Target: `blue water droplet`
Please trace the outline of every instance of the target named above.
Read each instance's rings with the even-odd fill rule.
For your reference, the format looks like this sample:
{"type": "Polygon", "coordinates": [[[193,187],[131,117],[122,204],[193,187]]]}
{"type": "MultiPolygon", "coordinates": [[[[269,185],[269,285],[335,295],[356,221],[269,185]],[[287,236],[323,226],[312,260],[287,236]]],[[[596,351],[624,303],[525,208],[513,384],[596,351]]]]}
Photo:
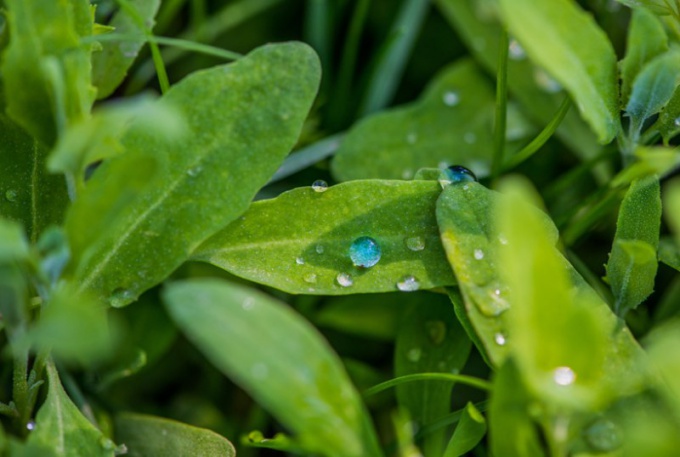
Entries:
{"type": "Polygon", "coordinates": [[[374,239],[367,236],[363,236],[356,239],[352,244],[349,251],[351,260],[355,266],[366,268],[369,268],[377,264],[381,257],[381,250],[378,244],[374,239]]]}
{"type": "Polygon", "coordinates": [[[445,187],[451,184],[462,183],[476,182],[477,179],[474,173],[470,170],[466,168],[459,165],[454,165],[442,170],[439,179],[440,184],[445,187]]]}
{"type": "Polygon", "coordinates": [[[326,181],[322,180],[317,180],[313,182],[312,186],[311,186],[314,191],[320,193],[324,192],[328,189],[328,185],[326,181]]]}

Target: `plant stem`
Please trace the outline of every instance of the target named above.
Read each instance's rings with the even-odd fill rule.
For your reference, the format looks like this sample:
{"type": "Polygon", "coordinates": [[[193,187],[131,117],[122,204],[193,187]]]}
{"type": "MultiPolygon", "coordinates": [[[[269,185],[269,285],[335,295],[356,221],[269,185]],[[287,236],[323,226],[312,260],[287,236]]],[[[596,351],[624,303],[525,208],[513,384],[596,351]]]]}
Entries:
{"type": "Polygon", "coordinates": [[[456,382],[469,385],[484,390],[491,390],[491,383],[482,379],[464,375],[457,375],[445,373],[421,373],[408,375],[398,377],[376,385],[368,389],[364,393],[365,396],[370,396],[390,388],[407,382],[420,381],[441,381],[456,382]]]}
{"type": "Polygon", "coordinates": [[[494,136],[494,151],[491,174],[491,179],[492,187],[494,187],[502,169],[507,123],[507,84],[508,54],[509,40],[507,31],[503,29],[500,39],[498,62],[498,68],[496,80],[496,104],[494,136]]]}

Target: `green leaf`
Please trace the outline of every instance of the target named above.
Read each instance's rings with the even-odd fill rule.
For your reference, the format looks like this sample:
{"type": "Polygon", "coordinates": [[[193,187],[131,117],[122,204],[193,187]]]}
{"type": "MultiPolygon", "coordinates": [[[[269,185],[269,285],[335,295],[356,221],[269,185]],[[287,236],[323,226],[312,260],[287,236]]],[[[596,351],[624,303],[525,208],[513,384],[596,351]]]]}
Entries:
{"type": "Polygon", "coordinates": [[[663,202],[664,214],[669,225],[675,237],[676,243],[680,244],[680,180],[675,179],[666,187],[663,202]]]}
{"type": "MultiPolygon", "coordinates": [[[[94,85],[98,88],[97,98],[101,99],[110,95],[120,84],[123,80],[146,40],[143,30],[125,8],[120,8],[114,15],[109,24],[117,33],[131,36],[138,35],[138,39],[134,41],[111,42],[107,41],[102,42],[100,51],[93,53],[92,60],[92,77],[94,85]]],[[[160,5],[160,0],[129,0],[130,6],[135,9],[149,29],[153,29],[153,21],[160,5]]]]}
{"type": "Polygon", "coordinates": [[[309,452],[335,457],[380,456],[373,430],[359,395],[351,384],[339,359],[314,328],[289,308],[256,291],[213,279],[205,279],[172,283],[163,291],[164,300],[171,316],[188,337],[220,371],[229,376],[294,434],[299,444],[309,452]]]}
{"type": "Polygon", "coordinates": [[[225,438],[210,430],[193,426],[172,420],[149,415],[130,413],[117,414],[115,421],[115,434],[117,441],[125,445],[128,451],[125,455],[129,455],[130,457],[184,455],[234,457],[236,453],[232,444],[225,438]]]}
{"type": "Polygon", "coordinates": [[[662,23],[658,17],[645,8],[633,9],[627,37],[626,54],[620,63],[621,73],[621,98],[623,107],[628,103],[634,80],[644,65],[652,59],[668,50],[668,38],[662,23]]]}
{"type": "Polygon", "coordinates": [[[434,215],[434,205],[441,188],[437,182],[365,180],[346,183],[331,187],[324,192],[316,192],[310,188],[300,188],[289,191],[274,199],[257,202],[239,219],[202,244],[192,255],[192,259],[210,262],[238,276],[292,293],[332,295],[395,291],[399,282],[412,275],[423,290],[455,283],[438,237],[434,215]],[[371,236],[381,248],[381,260],[371,268],[354,267],[349,255],[351,243],[360,236],[371,236]],[[340,273],[351,276],[351,286],[342,287],[338,281],[340,273]]]}
{"type": "Polygon", "coordinates": [[[30,257],[29,246],[22,229],[21,225],[13,221],[4,219],[0,219],[0,264],[12,263],[18,261],[24,261],[30,257]]]}
{"type": "Polygon", "coordinates": [[[8,115],[46,146],[52,146],[60,132],[71,122],[87,116],[94,99],[94,90],[90,84],[90,45],[80,45],[80,37],[92,34],[92,20],[89,1],[82,0],[50,2],[46,3],[40,0],[6,0],[10,42],[3,56],[2,71],[8,115]]]}
{"type": "Polygon", "coordinates": [[[658,255],[659,261],[679,271],[680,271],[680,247],[676,244],[672,238],[668,237],[664,237],[659,240],[658,255]]]}
{"type": "Polygon", "coordinates": [[[638,135],[644,121],[661,110],[671,98],[680,81],[680,52],[674,51],[669,51],[654,58],[644,65],[635,79],[626,109],[627,114],[631,117],[631,131],[634,135],[638,135]]]}
{"type": "Polygon", "coordinates": [[[620,130],[617,75],[617,59],[613,48],[606,35],[598,26],[592,17],[571,0],[554,0],[550,2],[539,0],[500,0],[500,10],[509,31],[522,45],[531,59],[544,68],[566,88],[578,106],[582,116],[588,122],[602,144],[610,143],[620,130]]]}
{"type": "Polygon", "coordinates": [[[444,452],[443,457],[459,457],[472,450],[482,439],[486,433],[487,428],[485,419],[482,415],[472,403],[468,402],[463,412],[463,414],[444,452]]]}
{"type": "MultiPolygon", "coordinates": [[[[396,377],[419,373],[459,373],[463,368],[470,354],[471,342],[458,322],[446,296],[429,294],[421,297],[421,302],[412,304],[405,310],[397,337],[395,350],[394,373],[396,377]]],[[[452,383],[435,381],[424,383],[405,383],[397,386],[397,397],[399,405],[409,412],[411,420],[420,428],[431,423],[450,412],[451,394],[452,383]]],[[[421,448],[424,456],[441,456],[445,445],[446,430],[442,429],[426,436],[421,448]]]]}
{"type": "Polygon", "coordinates": [[[259,188],[266,183],[295,142],[316,92],[319,80],[318,60],[311,49],[300,42],[262,46],[236,63],[194,73],[173,87],[159,102],[160,107],[173,107],[183,115],[188,127],[188,135],[170,144],[143,126],[134,124],[121,140],[127,152],[104,163],[94,175],[67,215],[66,225],[71,243],[75,246],[71,274],[81,285],[81,290],[90,290],[98,297],[119,306],[127,304],[145,290],[161,281],[187,258],[190,252],[203,241],[243,212],[259,188]],[[139,195],[126,190],[130,174],[139,177],[141,163],[152,159],[158,163],[157,171],[139,195]],[[125,204],[118,196],[122,188],[135,196],[125,204]],[[99,220],[109,220],[106,224],[92,223],[92,214],[97,214],[99,220]]]}
{"type": "Polygon", "coordinates": [[[655,13],[661,15],[667,15],[672,14],[675,12],[666,0],[617,0],[617,1],[634,9],[641,9],[646,8],[655,13]]]}
{"type": "Polygon", "coordinates": [[[637,179],[656,174],[662,177],[666,176],[674,170],[680,165],[680,149],[675,147],[659,146],[638,146],[633,153],[636,161],[619,172],[609,184],[611,188],[630,185],[635,179],[637,179]]]}
{"type": "Polygon", "coordinates": [[[650,359],[654,365],[660,378],[657,381],[657,386],[666,399],[676,415],[680,412],[680,361],[677,357],[677,348],[680,341],[680,322],[676,319],[661,326],[653,331],[648,337],[646,341],[650,359]]]}
{"type": "Polygon", "coordinates": [[[626,194],[620,208],[615,238],[607,265],[607,279],[611,286],[615,299],[615,312],[621,317],[644,301],[653,291],[657,267],[657,254],[661,217],[660,187],[658,177],[651,176],[634,181],[626,194]]]}
{"type": "Polygon", "coordinates": [[[115,445],[88,421],[68,397],[62,386],[54,363],[47,363],[48,393],[45,402],[38,412],[35,423],[35,430],[31,433],[22,450],[18,455],[29,457],[38,455],[46,457],[77,457],[86,455],[94,457],[101,456],[114,456],[115,445]]]}
{"type": "MultiPolygon", "coordinates": [[[[395,179],[410,179],[418,169],[425,167],[437,167],[440,163],[465,165],[481,177],[489,173],[492,147],[491,136],[494,112],[494,98],[492,88],[474,63],[469,60],[463,60],[446,68],[432,81],[419,100],[411,104],[379,113],[359,121],[343,139],[332,163],[332,174],[340,181],[370,178],[395,179]]],[[[514,139],[526,135],[526,123],[519,122],[513,134],[514,139]]]]}
{"type": "Polygon", "coordinates": [[[650,129],[652,131],[657,130],[662,136],[665,145],[668,145],[671,138],[680,133],[680,87],[676,87],[675,91],[659,115],[657,121],[650,129]]]}

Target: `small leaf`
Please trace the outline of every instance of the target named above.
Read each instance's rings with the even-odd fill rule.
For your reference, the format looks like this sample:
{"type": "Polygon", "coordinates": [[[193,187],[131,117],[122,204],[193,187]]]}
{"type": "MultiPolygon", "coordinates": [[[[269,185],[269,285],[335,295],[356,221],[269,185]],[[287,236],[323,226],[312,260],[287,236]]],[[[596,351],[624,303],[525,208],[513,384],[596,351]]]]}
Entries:
{"type": "Polygon", "coordinates": [[[676,244],[672,238],[668,237],[663,237],[659,243],[658,254],[659,260],[668,266],[680,271],[680,247],[676,244]]]}
{"type": "Polygon", "coordinates": [[[472,450],[483,438],[486,433],[487,427],[486,422],[483,416],[471,402],[468,402],[463,412],[463,414],[444,452],[443,457],[459,457],[472,450]]]}
{"type": "MultiPolygon", "coordinates": [[[[138,36],[138,40],[130,41],[105,41],[101,43],[101,50],[92,54],[92,76],[94,85],[98,88],[97,98],[101,99],[110,95],[122,82],[146,40],[144,32],[126,8],[120,8],[114,15],[109,24],[119,34],[129,36],[138,36]]],[[[160,5],[160,0],[129,0],[130,7],[135,9],[139,17],[149,29],[153,29],[153,21],[160,5]]]]}
{"type": "Polygon", "coordinates": [[[624,316],[627,312],[636,307],[652,293],[657,267],[656,253],[658,248],[661,214],[660,186],[656,175],[634,181],[623,200],[619,213],[617,229],[607,267],[607,279],[611,286],[615,299],[615,311],[620,316],[624,316]]]}
{"type": "Polygon", "coordinates": [[[422,290],[455,283],[441,246],[434,217],[434,204],[441,189],[438,183],[425,181],[393,181],[367,180],[346,183],[331,187],[323,192],[316,192],[310,188],[298,188],[285,193],[274,199],[257,202],[239,219],[202,244],[192,255],[192,259],[212,263],[238,276],[292,293],[333,295],[396,291],[400,282],[409,277],[415,279],[409,284],[422,290]],[[375,240],[381,251],[380,260],[370,268],[354,267],[349,251],[353,241],[363,236],[369,236],[375,240]]]}
{"type": "Polygon", "coordinates": [[[101,456],[113,457],[115,445],[109,440],[83,416],[67,395],[62,386],[56,369],[53,363],[47,363],[48,391],[47,397],[36,417],[35,426],[19,455],[28,457],[38,455],[46,457],[79,457],[85,455],[95,457],[101,456]]]}
{"type": "Polygon", "coordinates": [[[173,319],[189,338],[219,370],[229,376],[294,434],[296,439],[306,451],[332,457],[381,456],[374,433],[359,395],[351,384],[340,361],[314,328],[289,308],[255,291],[214,279],[203,279],[172,283],[164,291],[164,301],[173,319]]]}
{"type": "Polygon", "coordinates": [[[617,59],[613,48],[605,33],[599,28],[592,16],[581,9],[578,4],[570,0],[555,0],[548,2],[541,0],[501,0],[500,4],[502,15],[509,31],[521,44],[531,58],[538,64],[544,68],[565,87],[579,107],[581,114],[596,134],[600,143],[605,144],[614,139],[620,129],[619,118],[619,103],[617,77],[617,59]]]}
{"type": "Polygon", "coordinates": [[[30,257],[29,247],[21,226],[17,223],[6,219],[0,219],[0,264],[6,264],[18,261],[24,261],[30,257]]]}
{"type": "Polygon", "coordinates": [[[115,421],[115,434],[117,441],[125,445],[128,451],[125,455],[132,457],[184,455],[234,457],[236,453],[232,444],[225,438],[210,430],[193,426],[172,420],[149,415],[130,413],[117,414],[115,421]]]}
{"type": "Polygon", "coordinates": [[[258,189],[266,183],[295,142],[317,90],[320,70],[317,57],[309,46],[299,43],[285,43],[261,47],[237,62],[194,73],[173,87],[159,101],[159,108],[170,107],[177,109],[186,121],[188,133],[182,140],[169,143],[142,125],[133,124],[121,141],[127,152],[111,159],[99,168],[69,211],[65,225],[75,254],[70,273],[81,285],[81,290],[89,290],[102,300],[110,300],[115,306],[122,306],[134,300],[140,293],[158,283],[183,262],[197,245],[244,212],[258,189]],[[143,191],[133,197],[125,205],[117,195],[127,183],[130,174],[137,176],[144,171],[139,162],[151,159],[157,162],[157,171],[143,191]],[[90,226],[93,213],[108,223],[90,226]]]}
{"type": "Polygon", "coordinates": [[[621,97],[623,107],[628,103],[634,80],[644,65],[652,59],[668,50],[668,39],[662,23],[658,17],[645,8],[633,9],[627,37],[626,54],[620,63],[621,73],[621,97]]]}
{"type": "Polygon", "coordinates": [[[610,183],[610,187],[614,188],[628,185],[637,179],[652,175],[658,175],[663,178],[680,166],[680,149],[675,147],[659,146],[639,146],[635,149],[634,156],[636,161],[619,172],[610,183]]]}
{"type": "MultiPolygon", "coordinates": [[[[412,304],[405,310],[399,330],[395,350],[394,373],[396,377],[418,373],[459,373],[463,368],[470,354],[471,342],[456,319],[448,299],[444,296],[430,294],[421,297],[421,302],[412,304]]],[[[399,405],[407,410],[418,428],[428,425],[450,412],[451,394],[452,383],[448,382],[433,382],[422,383],[405,383],[397,386],[397,397],[399,405]]],[[[436,433],[428,434],[420,447],[425,456],[441,456],[444,449],[446,430],[442,429],[436,433]]]]}

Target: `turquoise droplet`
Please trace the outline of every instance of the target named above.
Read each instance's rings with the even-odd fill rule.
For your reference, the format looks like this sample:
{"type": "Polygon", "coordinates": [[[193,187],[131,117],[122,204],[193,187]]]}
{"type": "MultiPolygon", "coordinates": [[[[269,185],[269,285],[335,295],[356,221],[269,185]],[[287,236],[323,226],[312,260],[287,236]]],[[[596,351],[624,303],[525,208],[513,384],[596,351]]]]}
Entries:
{"type": "Polygon", "coordinates": [[[381,257],[381,250],[378,244],[374,239],[367,236],[363,236],[355,240],[350,247],[350,257],[354,265],[360,267],[369,268],[377,264],[381,257]]]}
{"type": "Polygon", "coordinates": [[[439,180],[442,185],[446,185],[458,183],[476,182],[477,179],[474,173],[470,170],[462,166],[457,165],[453,165],[445,169],[441,172],[439,180]]]}

